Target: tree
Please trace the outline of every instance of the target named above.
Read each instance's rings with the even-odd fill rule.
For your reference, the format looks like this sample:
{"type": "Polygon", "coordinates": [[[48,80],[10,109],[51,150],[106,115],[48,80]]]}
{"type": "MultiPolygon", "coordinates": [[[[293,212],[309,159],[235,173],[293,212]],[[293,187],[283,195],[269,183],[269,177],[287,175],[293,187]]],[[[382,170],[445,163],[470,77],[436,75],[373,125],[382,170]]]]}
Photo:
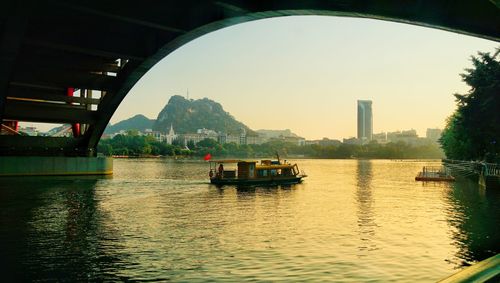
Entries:
{"type": "Polygon", "coordinates": [[[187,143],[187,147],[192,150],[195,149],[195,142],[193,140],[189,140],[187,143]]]}
{"type": "Polygon", "coordinates": [[[467,72],[461,75],[464,82],[471,87],[467,94],[455,94],[457,104],[457,108],[451,117],[448,118],[446,126],[441,137],[440,142],[447,157],[452,159],[475,160],[485,160],[491,162],[500,162],[500,63],[499,56],[500,48],[496,52],[492,57],[489,53],[478,53],[477,57],[472,57],[473,68],[464,70],[467,72]]]}
{"type": "Polygon", "coordinates": [[[213,148],[217,146],[218,144],[216,140],[210,138],[206,138],[195,144],[199,147],[208,148],[213,148]]]}
{"type": "Polygon", "coordinates": [[[172,145],[181,147],[184,146],[184,139],[179,137],[177,138],[176,138],[172,141],[172,145]]]}
{"type": "Polygon", "coordinates": [[[130,136],[137,136],[139,135],[139,131],[135,129],[130,129],[126,131],[127,135],[130,136]]]}
{"type": "Polygon", "coordinates": [[[100,142],[98,145],[98,152],[102,153],[106,156],[111,156],[113,153],[113,148],[109,143],[105,142],[100,142]]]}

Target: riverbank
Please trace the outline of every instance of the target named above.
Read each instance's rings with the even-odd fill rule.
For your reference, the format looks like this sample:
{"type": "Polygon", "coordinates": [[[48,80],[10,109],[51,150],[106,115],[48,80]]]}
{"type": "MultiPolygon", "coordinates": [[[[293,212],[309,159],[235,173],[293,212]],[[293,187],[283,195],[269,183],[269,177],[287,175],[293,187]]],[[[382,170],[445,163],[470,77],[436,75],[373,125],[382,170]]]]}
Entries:
{"type": "Polygon", "coordinates": [[[151,137],[137,136],[124,136],[118,135],[111,139],[104,139],[99,142],[98,153],[122,157],[127,156],[189,156],[202,157],[209,153],[213,156],[219,158],[235,157],[240,158],[266,158],[278,154],[284,158],[307,158],[350,159],[439,159],[444,158],[443,152],[437,143],[432,143],[420,145],[413,145],[401,142],[381,144],[374,142],[363,145],[352,144],[326,145],[313,144],[302,145],[281,141],[273,141],[262,144],[245,144],[227,143],[221,144],[212,139],[205,139],[187,148],[182,140],[172,144],[161,143],[151,137]]]}

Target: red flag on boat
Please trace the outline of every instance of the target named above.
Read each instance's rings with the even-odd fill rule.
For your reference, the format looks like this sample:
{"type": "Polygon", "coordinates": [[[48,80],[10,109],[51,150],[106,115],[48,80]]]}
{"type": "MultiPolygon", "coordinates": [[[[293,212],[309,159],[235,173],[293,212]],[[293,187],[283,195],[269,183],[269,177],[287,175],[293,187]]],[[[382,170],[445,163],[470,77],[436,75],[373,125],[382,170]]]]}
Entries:
{"type": "Polygon", "coordinates": [[[204,160],[207,161],[211,159],[211,155],[212,154],[208,153],[204,156],[204,160]]]}

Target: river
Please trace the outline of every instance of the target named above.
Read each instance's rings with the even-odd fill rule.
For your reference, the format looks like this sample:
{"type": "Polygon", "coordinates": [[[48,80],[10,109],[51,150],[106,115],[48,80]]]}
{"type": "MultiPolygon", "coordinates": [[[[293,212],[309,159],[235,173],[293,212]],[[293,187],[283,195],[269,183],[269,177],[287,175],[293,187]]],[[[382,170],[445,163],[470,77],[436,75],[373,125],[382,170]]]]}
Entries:
{"type": "Polygon", "coordinates": [[[333,282],[434,282],[478,261],[500,252],[500,191],[480,189],[473,181],[460,180],[452,184],[415,182],[414,177],[422,166],[439,164],[431,161],[350,160],[295,160],[308,176],[302,184],[282,187],[259,187],[239,189],[232,187],[218,188],[208,183],[208,165],[201,161],[150,159],[119,159],[114,161],[114,175],[109,178],[68,177],[0,178],[0,247],[2,279],[16,281],[143,281],[208,282],[272,281],[333,282]]]}

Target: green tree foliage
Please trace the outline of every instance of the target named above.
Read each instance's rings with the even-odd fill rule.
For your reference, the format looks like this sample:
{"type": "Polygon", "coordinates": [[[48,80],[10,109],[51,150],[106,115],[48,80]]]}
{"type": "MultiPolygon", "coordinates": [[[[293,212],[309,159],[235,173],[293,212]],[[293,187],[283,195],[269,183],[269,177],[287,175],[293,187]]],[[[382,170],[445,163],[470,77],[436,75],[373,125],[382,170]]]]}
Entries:
{"type": "Polygon", "coordinates": [[[170,145],[163,142],[156,141],[153,137],[143,136],[134,136],[116,135],[114,138],[101,140],[98,147],[98,152],[108,155],[128,155],[132,156],[157,155],[167,156],[180,155],[186,156],[194,155],[200,158],[209,153],[214,157],[219,158],[233,157],[238,158],[254,158],[261,157],[266,158],[273,157],[278,153],[282,158],[297,157],[320,158],[335,158],[339,159],[352,158],[369,158],[388,159],[395,158],[399,159],[408,158],[443,158],[442,152],[438,145],[433,143],[419,146],[412,146],[402,142],[383,144],[372,143],[365,145],[356,145],[346,144],[323,146],[315,144],[303,146],[278,140],[258,145],[239,145],[235,143],[220,144],[216,141],[212,139],[205,139],[190,147],[191,150],[185,150],[183,146],[177,145],[170,145]]]}
{"type": "Polygon", "coordinates": [[[479,53],[477,57],[472,57],[473,69],[465,69],[466,73],[461,75],[464,82],[471,87],[469,92],[463,95],[455,94],[457,105],[457,109],[448,119],[440,141],[447,157],[452,159],[469,160],[484,160],[490,162],[500,162],[500,65],[499,54],[500,50],[499,48],[493,56],[488,53],[479,53]]]}
{"type": "Polygon", "coordinates": [[[281,141],[273,141],[258,145],[239,145],[232,143],[221,145],[212,140],[209,144],[198,143],[198,147],[195,148],[194,155],[201,157],[208,153],[215,157],[231,157],[242,158],[273,157],[278,153],[282,158],[297,157],[320,158],[333,158],[337,159],[354,158],[393,159],[401,159],[430,158],[437,159],[443,157],[443,153],[438,144],[432,143],[416,146],[409,145],[403,142],[396,143],[380,144],[374,143],[366,145],[360,145],[342,144],[338,146],[332,145],[328,146],[316,145],[311,145],[301,146],[294,144],[281,141]],[[199,145],[206,145],[202,147],[199,145]]]}
{"type": "Polygon", "coordinates": [[[153,137],[134,135],[134,132],[131,132],[131,135],[117,135],[111,139],[102,139],[98,146],[98,152],[107,155],[127,155],[131,156],[158,155],[168,156],[175,155],[190,155],[192,152],[183,150],[179,145],[171,145],[161,142],[156,141],[153,137]]]}
{"type": "Polygon", "coordinates": [[[196,144],[197,147],[210,148],[215,148],[218,144],[216,140],[209,138],[205,138],[196,144]]]}
{"type": "Polygon", "coordinates": [[[187,143],[187,147],[190,149],[194,149],[195,147],[195,142],[193,140],[189,140],[187,143]]]}

